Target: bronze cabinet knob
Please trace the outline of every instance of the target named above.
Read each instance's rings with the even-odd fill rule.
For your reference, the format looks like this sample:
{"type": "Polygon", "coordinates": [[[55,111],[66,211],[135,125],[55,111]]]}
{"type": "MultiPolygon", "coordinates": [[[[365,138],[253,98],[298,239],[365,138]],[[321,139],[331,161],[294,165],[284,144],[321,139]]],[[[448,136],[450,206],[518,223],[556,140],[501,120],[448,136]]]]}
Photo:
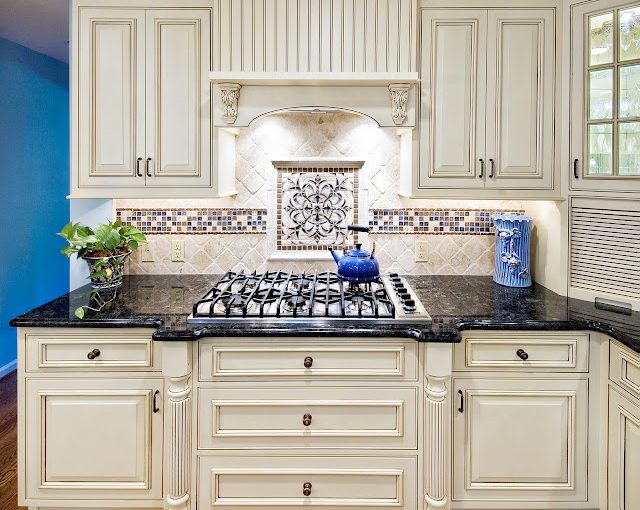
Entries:
{"type": "Polygon", "coordinates": [[[527,353],[522,349],[518,349],[516,352],[517,356],[524,361],[526,361],[528,358],[529,357],[527,353]]]}
{"type": "Polygon", "coordinates": [[[305,482],[303,485],[303,495],[306,496],[310,496],[311,494],[312,484],[309,482],[305,482]]]}
{"type": "Polygon", "coordinates": [[[305,413],[303,417],[303,425],[308,427],[309,426],[311,425],[312,421],[312,415],[308,413],[305,413]]]}
{"type": "Polygon", "coordinates": [[[90,360],[94,360],[96,357],[100,356],[101,353],[99,349],[94,349],[87,354],[87,358],[90,360]]]}
{"type": "Polygon", "coordinates": [[[305,368],[311,368],[313,364],[313,358],[309,356],[308,356],[304,358],[304,362],[303,363],[305,368]]]}

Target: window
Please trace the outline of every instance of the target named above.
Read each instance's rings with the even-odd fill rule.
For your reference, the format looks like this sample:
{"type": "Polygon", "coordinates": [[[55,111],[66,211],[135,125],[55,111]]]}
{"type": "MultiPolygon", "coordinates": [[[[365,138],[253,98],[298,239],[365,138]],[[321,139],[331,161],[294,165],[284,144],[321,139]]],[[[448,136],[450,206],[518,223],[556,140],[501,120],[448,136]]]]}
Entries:
{"type": "Polygon", "coordinates": [[[585,175],[593,177],[640,177],[640,5],[591,14],[587,19],[586,79],[586,148],[587,152],[585,175]]]}

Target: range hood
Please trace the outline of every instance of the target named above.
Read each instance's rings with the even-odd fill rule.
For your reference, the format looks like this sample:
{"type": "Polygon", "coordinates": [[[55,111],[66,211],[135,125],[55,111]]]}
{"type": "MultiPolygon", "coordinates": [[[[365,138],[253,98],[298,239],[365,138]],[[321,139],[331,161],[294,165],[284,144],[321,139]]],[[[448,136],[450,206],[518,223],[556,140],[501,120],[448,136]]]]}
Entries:
{"type": "Polygon", "coordinates": [[[351,72],[294,72],[290,73],[246,72],[210,72],[210,81],[215,84],[214,99],[214,125],[220,127],[246,127],[254,120],[265,115],[281,111],[303,111],[312,113],[326,111],[346,111],[370,117],[382,127],[396,127],[413,128],[416,124],[416,88],[419,73],[411,72],[392,73],[382,72],[361,73],[351,72]]]}

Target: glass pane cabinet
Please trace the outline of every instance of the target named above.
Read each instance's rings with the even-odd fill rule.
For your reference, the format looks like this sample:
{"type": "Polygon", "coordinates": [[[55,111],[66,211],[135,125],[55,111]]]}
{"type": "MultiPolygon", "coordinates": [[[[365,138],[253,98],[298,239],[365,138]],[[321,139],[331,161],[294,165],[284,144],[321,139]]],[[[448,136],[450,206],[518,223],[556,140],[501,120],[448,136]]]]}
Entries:
{"type": "Polygon", "coordinates": [[[619,1],[601,0],[572,7],[572,76],[571,121],[572,189],[629,192],[640,192],[640,2],[634,4],[619,1]]]}

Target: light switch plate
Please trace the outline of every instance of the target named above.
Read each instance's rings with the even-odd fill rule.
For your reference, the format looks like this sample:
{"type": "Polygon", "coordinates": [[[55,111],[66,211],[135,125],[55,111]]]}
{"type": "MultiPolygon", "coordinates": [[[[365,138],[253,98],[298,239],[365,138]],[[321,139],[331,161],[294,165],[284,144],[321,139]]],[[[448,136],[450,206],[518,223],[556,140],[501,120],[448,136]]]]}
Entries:
{"type": "Polygon", "coordinates": [[[424,240],[420,240],[415,242],[415,248],[414,252],[415,254],[415,262],[429,262],[429,257],[428,242],[424,240]]]}
{"type": "Polygon", "coordinates": [[[185,262],[185,241],[182,239],[175,239],[171,241],[171,261],[176,262],[185,262]]]}

